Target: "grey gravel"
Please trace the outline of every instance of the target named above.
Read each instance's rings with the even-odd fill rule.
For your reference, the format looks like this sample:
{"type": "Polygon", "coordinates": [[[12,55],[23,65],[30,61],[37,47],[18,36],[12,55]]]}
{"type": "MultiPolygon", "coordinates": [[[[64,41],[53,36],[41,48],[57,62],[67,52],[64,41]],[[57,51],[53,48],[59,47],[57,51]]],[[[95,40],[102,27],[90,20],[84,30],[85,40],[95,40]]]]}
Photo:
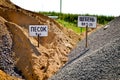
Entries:
{"type": "MultiPolygon", "coordinates": [[[[108,43],[116,38],[120,37],[120,17],[118,17],[116,18],[108,24],[107,23],[107,27],[109,24],[109,27],[108,28],[104,30],[104,27],[98,30],[90,35],[89,34],[88,41],[88,48],[91,49],[87,52],[90,53],[95,50],[100,49],[98,48],[102,47],[108,43]]],[[[70,60],[74,58],[79,55],[79,53],[85,49],[85,38],[84,40],[80,41],[77,46],[69,55],[69,60],[70,60]]]]}
{"type": "Polygon", "coordinates": [[[21,74],[21,73],[17,68],[15,65],[15,62],[13,58],[14,58],[12,50],[12,40],[8,34],[3,34],[5,35],[1,35],[0,40],[0,69],[7,73],[8,74],[12,76],[14,76],[18,77],[22,79],[23,77],[21,74]]]}
{"type": "Polygon", "coordinates": [[[108,24],[106,25],[109,27],[105,28],[104,27],[98,30],[90,35],[89,35],[88,39],[89,39],[88,43],[89,45],[88,49],[89,49],[85,54],[80,56],[78,55],[82,54],[82,50],[84,53],[85,47],[85,39],[78,43],[77,47],[70,53],[69,57],[69,61],[66,63],[68,63],[70,64],[67,64],[62,68],[53,76],[48,80],[120,80],[120,17],[118,17],[116,18],[108,24]],[[75,60],[70,63],[71,60],[75,60]],[[77,57],[79,58],[76,58],[77,57]]]}

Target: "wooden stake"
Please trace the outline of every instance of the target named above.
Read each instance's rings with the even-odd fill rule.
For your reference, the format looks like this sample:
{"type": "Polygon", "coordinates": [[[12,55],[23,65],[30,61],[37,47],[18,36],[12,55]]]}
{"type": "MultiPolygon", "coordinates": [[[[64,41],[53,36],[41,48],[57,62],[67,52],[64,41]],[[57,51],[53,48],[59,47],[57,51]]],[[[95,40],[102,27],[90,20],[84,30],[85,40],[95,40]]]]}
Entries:
{"type": "Polygon", "coordinates": [[[38,34],[38,46],[39,48],[40,38],[39,39],[40,35],[38,34]]]}
{"type": "Polygon", "coordinates": [[[86,42],[85,46],[87,49],[88,45],[88,26],[86,26],[86,42]]]}

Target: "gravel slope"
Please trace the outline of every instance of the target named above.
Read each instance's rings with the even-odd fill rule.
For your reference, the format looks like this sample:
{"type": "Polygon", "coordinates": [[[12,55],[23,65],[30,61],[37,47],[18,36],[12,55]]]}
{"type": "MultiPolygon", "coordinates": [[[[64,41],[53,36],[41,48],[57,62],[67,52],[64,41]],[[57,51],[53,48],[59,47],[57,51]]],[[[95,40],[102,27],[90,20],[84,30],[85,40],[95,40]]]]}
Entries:
{"type": "MultiPolygon", "coordinates": [[[[100,48],[101,47],[102,47],[111,41],[118,37],[120,37],[120,17],[118,17],[116,18],[107,25],[108,26],[107,29],[101,28],[95,32],[93,32],[90,36],[89,34],[88,41],[88,45],[89,51],[86,53],[91,53],[91,52],[100,48]]],[[[81,51],[85,50],[85,39],[81,41],[80,41],[76,48],[72,51],[71,52],[69,55],[69,58],[70,60],[74,58],[79,55],[81,51]]]]}
{"type": "Polygon", "coordinates": [[[87,52],[83,54],[82,51],[87,50],[84,48],[85,40],[82,40],[74,50],[70,53],[69,58],[68,64],[66,65],[62,68],[50,79],[48,80],[119,80],[120,78],[120,44],[120,16],[109,23],[107,29],[102,28],[93,33],[89,36],[89,47],[87,52]],[[79,56],[80,55],[82,56],[79,56]],[[73,62],[70,62],[71,61],[73,62]]]}

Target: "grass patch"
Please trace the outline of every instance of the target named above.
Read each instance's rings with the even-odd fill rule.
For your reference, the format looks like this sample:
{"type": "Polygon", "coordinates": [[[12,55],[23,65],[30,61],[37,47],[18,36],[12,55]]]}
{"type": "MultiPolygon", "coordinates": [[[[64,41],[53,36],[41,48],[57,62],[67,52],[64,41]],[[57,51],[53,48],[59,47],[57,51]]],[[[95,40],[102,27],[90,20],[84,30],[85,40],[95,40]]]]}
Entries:
{"type": "Polygon", "coordinates": [[[83,28],[77,27],[77,22],[76,24],[70,23],[72,22],[67,22],[63,20],[57,19],[57,22],[64,26],[65,27],[69,29],[71,29],[75,32],[79,34],[80,34],[80,33],[85,31],[85,28],[83,28]]]}

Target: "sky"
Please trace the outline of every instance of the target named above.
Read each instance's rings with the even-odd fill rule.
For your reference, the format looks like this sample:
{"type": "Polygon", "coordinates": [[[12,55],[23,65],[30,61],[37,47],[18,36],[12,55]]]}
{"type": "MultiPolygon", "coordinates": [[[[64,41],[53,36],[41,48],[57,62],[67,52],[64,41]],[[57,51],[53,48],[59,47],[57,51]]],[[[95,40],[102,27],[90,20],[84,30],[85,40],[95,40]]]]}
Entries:
{"type": "MultiPolygon", "coordinates": [[[[79,14],[92,14],[99,15],[114,16],[119,16],[120,14],[120,9],[119,5],[120,1],[118,0],[62,0],[62,13],[66,13],[79,14]]],[[[60,12],[60,0],[11,0],[13,3],[25,9],[33,11],[47,11],[47,12],[51,11],[60,12]]]]}

